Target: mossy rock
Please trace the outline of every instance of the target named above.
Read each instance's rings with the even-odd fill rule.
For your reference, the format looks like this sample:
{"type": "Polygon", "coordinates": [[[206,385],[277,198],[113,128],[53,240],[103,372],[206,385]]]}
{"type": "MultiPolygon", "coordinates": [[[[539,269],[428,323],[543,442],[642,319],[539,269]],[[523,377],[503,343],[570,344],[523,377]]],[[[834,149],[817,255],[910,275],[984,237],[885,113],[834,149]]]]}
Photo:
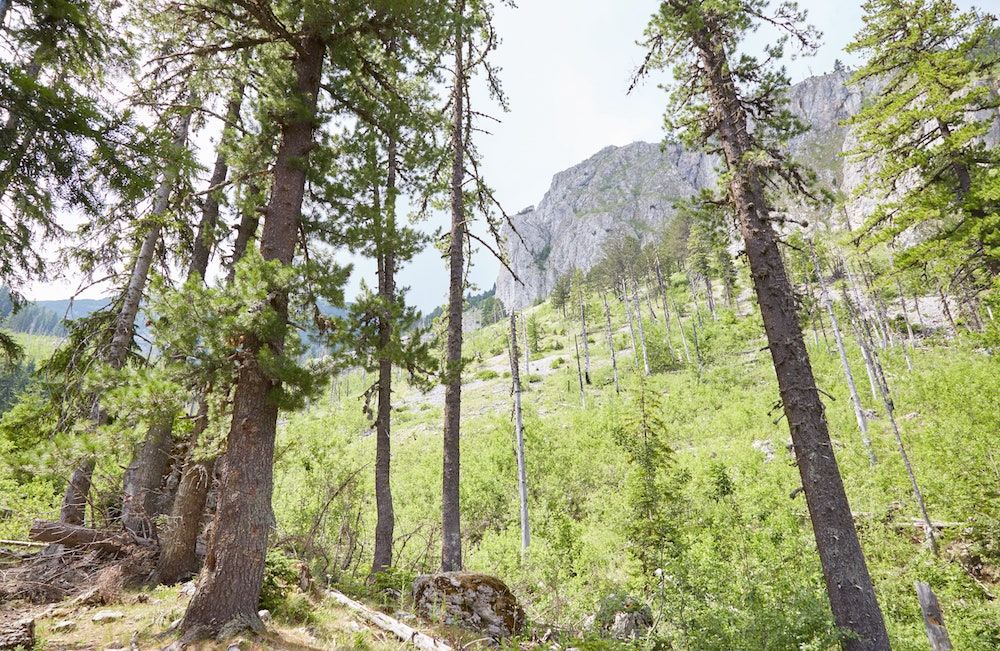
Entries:
{"type": "Polygon", "coordinates": [[[484,574],[469,572],[447,572],[431,575],[421,575],[413,582],[413,595],[417,613],[429,620],[451,626],[456,626],[496,638],[508,638],[519,633],[523,629],[526,619],[523,610],[507,586],[498,578],[484,574]]]}

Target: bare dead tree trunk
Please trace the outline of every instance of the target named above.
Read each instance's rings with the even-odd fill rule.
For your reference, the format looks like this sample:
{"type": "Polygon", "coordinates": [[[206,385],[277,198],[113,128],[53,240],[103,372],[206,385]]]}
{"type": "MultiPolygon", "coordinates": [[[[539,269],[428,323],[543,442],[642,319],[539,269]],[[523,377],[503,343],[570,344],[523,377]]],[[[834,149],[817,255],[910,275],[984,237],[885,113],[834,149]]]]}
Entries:
{"type": "Polygon", "coordinates": [[[581,323],[581,336],[584,355],[584,379],[586,384],[591,384],[590,371],[590,361],[588,340],[586,318],[586,310],[584,296],[584,290],[582,280],[578,288],[579,296],[580,315],[581,323]]]}
{"type": "Polygon", "coordinates": [[[671,300],[674,314],[681,337],[683,347],[686,361],[690,365],[691,361],[686,337],[678,309],[676,303],[671,300]]]}
{"type": "Polygon", "coordinates": [[[639,367],[639,353],[638,346],[635,334],[635,329],[630,305],[629,294],[627,286],[627,279],[622,278],[622,287],[625,310],[627,317],[632,345],[634,364],[637,371],[639,367]]]}
{"type": "Polygon", "coordinates": [[[613,376],[615,386],[616,394],[620,394],[620,389],[619,382],[612,326],[610,309],[606,293],[602,291],[602,296],[605,308],[607,331],[607,335],[612,364],[613,376]]]}
{"type": "MultiPolygon", "coordinates": [[[[929,516],[910,461],[896,420],[894,416],[894,405],[886,385],[880,381],[877,385],[880,398],[891,425],[904,465],[906,469],[917,504],[924,522],[924,526],[929,545],[934,555],[938,555],[938,547],[934,527],[929,516]]],[[[855,331],[862,349],[868,348],[867,362],[873,365],[873,372],[877,375],[882,373],[874,350],[862,335],[857,325],[854,325],[855,331]]],[[[848,302],[848,309],[850,310],[854,307],[848,302]]]]}
{"type": "Polygon", "coordinates": [[[521,405],[521,386],[518,365],[519,356],[517,346],[516,317],[512,310],[510,317],[510,359],[512,375],[512,389],[514,400],[515,432],[521,529],[521,547],[522,557],[526,554],[530,543],[530,537],[528,513],[526,467],[522,412],[521,405]]]}
{"type": "Polygon", "coordinates": [[[644,372],[646,376],[650,376],[650,368],[646,343],[644,335],[644,331],[638,294],[638,286],[633,278],[634,303],[636,306],[636,323],[637,323],[643,360],[644,372]]]}
{"type": "Polygon", "coordinates": [[[927,635],[933,651],[952,651],[953,647],[944,620],[943,614],[937,598],[929,584],[917,581],[915,586],[922,612],[927,635]]]}
{"type": "Polygon", "coordinates": [[[815,251],[810,242],[810,249],[821,292],[822,299],[830,317],[833,331],[855,413],[858,426],[862,436],[863,443],[868,454],[871,465],[877,465],[877,457],[871,443],[863,408],[856,387],[843,340],[837,321],[832,302],[826,287],[815,251]]]}
{"type": "Polygon", "coordinates": [[[582,406],[586,408],[586,398],[584,381],[580,358],[578,335],[574,333],[574,344],[578,371],[578,375],[581,397],[582,406]]]}

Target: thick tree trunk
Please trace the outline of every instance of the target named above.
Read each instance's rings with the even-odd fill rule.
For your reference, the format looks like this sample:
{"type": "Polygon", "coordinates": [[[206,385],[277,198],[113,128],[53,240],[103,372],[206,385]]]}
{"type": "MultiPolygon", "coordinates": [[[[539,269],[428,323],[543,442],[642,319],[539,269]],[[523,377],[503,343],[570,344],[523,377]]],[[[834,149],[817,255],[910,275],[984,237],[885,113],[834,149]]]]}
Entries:
{"type": "MultiPolygon", "coordinates": [[[[260,364],[257,356],[267,348],[272,355],[283,353],[285,333],[283,328],[264,341],[254,333],[247,333],[238,359],[237,384],[233,398],[232,419],[222,471],[214,531],[209,543],[201,580],[180,624],[184,639],[194,639],[247,628],[260,630],[263,626],[257,614],[268,536],[275,523],[271,505],[273,482],[273,460],[278,408],[271,396],[277,385],[260,364]]],[[[296,80],[296,92],[302,107],[293,121],[282,126],[280,143],[274,165],[271,197],[266,211],[260,249],[263,260],[291,264],[298,237],[300,213],[304,194],[308,155],[314,145],[315,113],[326,46],[324,37],[311,33],[304,37],[293,64],[296,80]]],[[[288,298],[284,289],[270,296],[270,304],[282,321],[287,320],[288,298]]]]}
{"type": "MultiPolygon", "coordinates": [[[[448,323],[445,364],[445,391],[442,488],[442,571],[459,571],[463,568],[460,509],[460,448],[461,402],[462,311],[464,296],[464,249],[466,237],[466,219],[462,185],[465,177],[465,135],[464,131],[466,82],[463,55],[465,40],[460,18],[456,22],[456,30],[454,46],[455,69],[452,93],[452,124],[451,229],[449,241],[449,286],[448,323]]],[[[455,0],[456,17],[463,17],[465,8],[464,0],[455,0]]]]}
{"type": "Polygon", "coordinates": [[[138,536],[151,539],[156,537],[156,530],[153,520],[159,513],[159,491],[173,445],[172,431],[173,419],[166,416],[159,418],[150,426],[144,441],[137,445],[132,461],[124,473],[123,482],[122,524],[126,530],[138,536]]]}
{"type": "Polygon", "coordinates": [[[706,79],[715,124],[730,176],[729,189],[736,212],[784,407],[832,609],[837,626],[855,634],[843,643],[846,651],[890,649],[888,636],[854,525],[852,515],[827,428],[827,424],[797,317],[796,300],[784,268],[769,217],[765,192],[758,172],[749,164],[748,119],[740,103],[720,39],[703,28],[692,35],[706,79]]]}
{"type": "Polygon", "coordinates": [[[123,534],[105,530],[95,529],[78,525],[40,520],[35,520],[30,528],[29,537],[33,541],[58,544],[69,547],[75,547],[115,556],[123,554],[130,543],[123,534]]]}

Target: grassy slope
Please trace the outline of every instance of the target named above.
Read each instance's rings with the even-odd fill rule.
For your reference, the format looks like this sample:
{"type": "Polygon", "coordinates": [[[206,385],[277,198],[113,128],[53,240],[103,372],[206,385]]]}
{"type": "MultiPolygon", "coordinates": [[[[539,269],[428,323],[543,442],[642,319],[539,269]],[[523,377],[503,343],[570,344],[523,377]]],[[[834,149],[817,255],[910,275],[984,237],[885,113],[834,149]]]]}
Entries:
{"type": "MultiPolygon", "coordinates": [[[[832,637],[804,499],[789,497],[799,485],[793,459],[785,448],[789,433],[776,408],[776,384],[758,324],[747,318],[704,323],[698,335],[705,369],[667,363],[663,325],[645,324],[656,373],[645,382],[661,399],[662,415],[675,460],[657,478],[671,496],[660,507],[668,515],[658,578],[643,574],[634,557],[635,545],[624,533],[632,519],[629,480],[634,474],[614,436],[623,429],[630,398],[615,396],[604,335],[591,335],[592,383],[582,407],[572,348],[572,325],[544,305],[530,311],[545,332],[524,400],[532,535],[531,554],[521,559],[504,323],[470,336],[468,377],[463,404],[463,529],[467,567],[500,575],[514,587],[532,617],[545,622],[577,627],[610,592],[626,590],[640,595],[662,615],[661,634],[678,648],[789,648],[800,645],[827,648],[832,637]],[[770,445],[775,455],[769,462],[759,447],[770,445]]],[[[990,439],[1000,422],[995,358],[965,347],[928,341],[914,353],[914,371],[908,371],[898,348],[882,352],[905,442],[933,520],[946,521],[942,558],[934,559],[920,543],[920,530],[910,525],[919,515],[886,417],[872,418],[871,433],[881,463],[872,468],[862,447],[837,356],[820,341],[812,353],[820,387],[826,393],[832,436],[872,571],[896,646],[908,649],[923,643],[923,628],[912,585],[915,580],[931,582],[941,600],[955,643],[961,648],[992,648],[1000,613],[985,596],[991,582],[1000,480],[990,439]]],[[[284,438],[306,443],[306,454],[292,451],[282,461],[276,507],[281,528],[298,549],[320,549],[322,572],[341,582],[359,578],[366,572],[374,517],[370,488],[373,445],[356,398],[362,378],[354,376],[352,391],[289,421],[284,438]],[[325,498],[359,468],[359,481],[333,499],[315,525],[325,498]]],[[[435,393],[425,396],[404,391],[395,411],[393,464],[398,563],[404,574],[434,569],[439,551],[440,403],[435,393]]],[[[629,350],[618,357],[625,396],[635,395],[640,381],[629,350]]],[[[882,412],[870,394],[858,350],[852,349],[852,365],[867,407],[882,412]]],[[[615,334],[619,351],[629,343],[626,328],[615,334]]],[[[617,305],[616,324],[624,324],[622,308],[617,305]]],[[[682,350],[675,324],[673,345],[682,350]]]]}
{"type": "MultiPolygon", "coordinates": [[[[582,406],[573,351],[574,325],[543,304],[529,311],[543,333],[524,399],[532,537],[530,554],[521,556],[504,322],[470,335],[463,412],[463,528],[467,568],[498,574],[513,587],[533,620],[579,628],[608,593],[628,591],[647,602],[659,619],[658,634],[676,649],[834,648],[825,599],[803,498],[789,498],[799,484],[792,458],[785,449],[787,427],[774,409],[778,393],[758,323],[749,318],[705,319],[698,333],[704,368],[669,362],[664,325],[645,322],[654,375],[644,381],[636,371],[622,306],[613,306],[623,396],[615,395],[605,336],[591,335],[592,379],[582,406]],[[623,446],[641,381],[656,396],[673,460],[658,470],[661,545],[653,553],[660,573],[645,572],[635,557],[639,546],[627,533],[633,524],[636,466],[627,462],[623,446]]],[[[886,418],[873,418],[870,429],[881,463],[872,468],[861,445],[836,354],[821,341],[810,349],[820,386],[828,395],[828,414],[835,446],[871,569],[896,648],[920,648],[926,644],[912,582],[928,581],[938,593],[956,648],[997,648],[1000,610],[986,595],[995,591],[1000,477],[992,435],[1000,425],[996,358],[966,346],[928,340],[913,354],[914,370],[909,372],[897,348],[883,352],[903,435],[932,519],[959,524],[945,528],[942,558],[935,559],[922,547],[920,531],[909,524],[919,515],[886,418]]],[[[374,518],[372,488],[374,443],[358,397],[371,379],[358,372],[342,376],[324,399],[284,420],[279,442],[275,498],[279,545],[309,559],[314,577],[356,587],[368,571],[374,518]]],[[[441,391],[421,394],[402,385],[395,408],[393,472],[398,573],[385,582],[404,591],[412,574],[436,568],[440,546],[441,391]]],[[[257,641],[253,648],[398,648],[327,603],[317,609],[310,634],[300,623],[276,624],[277,638],[257,641]]],[[[126,643],[134,629],[146,640],[183,610],[184,596],[160,589],[145,603],[129,604],[127,621],[101,628],[100,641],[126,643]]],[[[45,648],[97,648],[89,623],[70,633],[54,633],[54,616],[39,622],[45,648]]],[[[851,349],[852,365],[867,408],[875,409],[858,351],[851,349]]],[[[64,615],[84,622],[96,607],[71,610],[64,615]]],[[[406,600],[381,594],[390,612],[406,600]]],[[[683,351],[675,323],[672,342],[678,355],[683,351]]],[[[688,343],[693,353],[689,315],[685,315],[688,343]]],[[[593,315],[591,328],[604,322],[593,315]]]]}

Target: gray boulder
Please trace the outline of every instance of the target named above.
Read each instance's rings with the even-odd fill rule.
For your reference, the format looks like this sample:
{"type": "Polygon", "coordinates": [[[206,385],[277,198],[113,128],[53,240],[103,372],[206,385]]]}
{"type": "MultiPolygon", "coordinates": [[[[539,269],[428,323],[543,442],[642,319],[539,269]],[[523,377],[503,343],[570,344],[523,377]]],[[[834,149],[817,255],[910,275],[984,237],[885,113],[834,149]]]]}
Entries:
{"type": "Polygon", "coordinates": [[[508,638],[520,632],[525,624],[526,618],[523,610],[507,586],[498,578],[483,574],[470,572],[447,572],[431,575],[420,575],[413,583],[413,596],[417,613],[428,620],[459,627],[496,638],[508,638]]]}

